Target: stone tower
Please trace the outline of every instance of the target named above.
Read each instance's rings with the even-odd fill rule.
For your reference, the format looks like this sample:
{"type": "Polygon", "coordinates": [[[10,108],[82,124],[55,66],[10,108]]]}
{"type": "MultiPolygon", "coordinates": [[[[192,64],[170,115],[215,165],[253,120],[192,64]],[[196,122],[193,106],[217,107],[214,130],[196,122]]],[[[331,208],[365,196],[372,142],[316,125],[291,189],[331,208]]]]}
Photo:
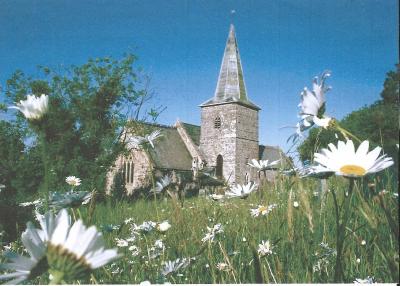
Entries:
{"type": "Polygon", "coordinates": [[[258,128],[258,112],[260,108],[254,104],[248,99],[244,81],[239,52],[235,34],[234,26],[231,25],[223,57],[215,93],[214,97],[200,105],[201,109],[201,126],[200,149],[208,165],[216,168],[216,173],[217,177],[223,178],[231,183],[244,183],[246,175],[253,179],[255,174],[251,174],[247,162],[252,159],[258,159],[259,155],[258,128]]]}

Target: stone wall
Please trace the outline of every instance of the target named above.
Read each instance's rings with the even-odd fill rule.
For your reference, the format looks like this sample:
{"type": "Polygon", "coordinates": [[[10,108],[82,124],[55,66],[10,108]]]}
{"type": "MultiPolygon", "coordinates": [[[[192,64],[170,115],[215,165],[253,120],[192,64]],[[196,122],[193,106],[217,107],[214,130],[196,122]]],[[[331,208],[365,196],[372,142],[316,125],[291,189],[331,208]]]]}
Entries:
{"type": "Polygon", "coordinates": [[[250,180],[255,177],[254,172],[246,165],[248,161],[254,158],[258,159],[258,112],[254,110],[236,103],[229,103],[227,104],[222,104],[202,107],[201,116],[201,127],[200,150],[206,159],[208,166],[216,166],[217,155],[222,155],[223,159],[223,177],[231,183],[243,183],[246,172],[250,172],[250,180]],[[221,124],[220,128],[215,128],[215,120],[218,116],[221,120],[221,124]]]}
{"type": "Polygon", "coordinates": [[[240,105],[236,105],[237,115],[237,128],[236,151],[236,176],[235,178],[236,182],[241,184],[245,183],[245,176],[247,172],[249,176],[249,180],[254,181],[258,181],[258,176],[256,170],[255,170],[246,164],[253,159],[258,160],[259,154],[258,129],[258,113],[256,110],[240,105]]]}
{"type": "Polygon", "coordinates": [[[125,187],[129,196],[136,190],[146,187],[150,186],[151,180],[150,173],[152,169],[149,159],[145,151],[136,149],[132,149],[128,156],[121,156],[116,160],[115,165],[110,171],[107,175],[107,185],[106,189],[108,194],[110,194],[113,181],[115,176],[118,172],[123,171],[124,163],[132,163],[133,167],[133,180],[125,180],[125,187]]]}

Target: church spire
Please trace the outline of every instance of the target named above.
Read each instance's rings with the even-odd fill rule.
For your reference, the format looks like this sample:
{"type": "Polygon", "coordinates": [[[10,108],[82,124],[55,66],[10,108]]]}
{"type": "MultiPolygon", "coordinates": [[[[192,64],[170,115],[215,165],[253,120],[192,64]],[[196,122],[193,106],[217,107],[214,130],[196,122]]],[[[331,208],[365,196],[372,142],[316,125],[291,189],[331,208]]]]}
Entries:
{"type": "Polygon", "coordinates": [[[239,51],[236,38],[234,25],[231,24],[227,41],[223,57],[214,97],[201,105],[202,106],[233,102],[241,103],[253,108],[260,109],[248,100],[243,74],[239,51]]]}

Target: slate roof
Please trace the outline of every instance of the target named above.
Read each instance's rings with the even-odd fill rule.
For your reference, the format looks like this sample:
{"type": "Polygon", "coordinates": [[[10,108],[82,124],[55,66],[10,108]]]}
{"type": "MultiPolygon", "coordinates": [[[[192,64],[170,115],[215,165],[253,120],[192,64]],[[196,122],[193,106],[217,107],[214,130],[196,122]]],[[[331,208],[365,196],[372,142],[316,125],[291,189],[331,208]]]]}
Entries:
{"type": "Polygon", "coordinates": [[[192,158],[180,136],[176,128],[169,126],[157,124],[146,123],[142,123],[146,132],[149,133],[155,130],[161,130],[162,136],[155,140],[155,148],[148,148],[150,156],[156,168],[164,169],[185,170],[191,170],[192,164],[192,158]]]}
{"type": "Polygon", "coordinates": [[[277,165],[280,167],[286,167],[289,163],[290,165],[290,160],[278,146],[259,145],[259,159],[262,160],[268,160],[269,162],[281,159],[281,163],[277,165]]]}
{"type": "Polygon", "coordinates": [[[248,99],[245,85],[239,51],[235,34],[234,26],[231,24],[229,33],[224,53],[219,75],[216,89],[214,97],[200,105],[202,107],[212,105],[231,103],[237,103],[249,107],[253,109],[260,110],[260,108],[248,99]]]}
{"type": "Polygon", "coordinates": [[[201,127],[197,125],[190,124],[182,122],[182,125],[192,140],[194,144],[196,144],[198,147],[200,144],[200,135],[201,127]]]}

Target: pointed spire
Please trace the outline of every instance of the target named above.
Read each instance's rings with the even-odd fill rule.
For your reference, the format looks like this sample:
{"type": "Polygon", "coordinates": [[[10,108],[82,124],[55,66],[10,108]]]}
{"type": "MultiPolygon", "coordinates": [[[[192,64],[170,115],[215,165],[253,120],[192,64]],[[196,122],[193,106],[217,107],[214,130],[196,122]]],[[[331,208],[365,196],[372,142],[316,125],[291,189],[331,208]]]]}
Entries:
{"type": "Polygon", "coordinates": [[[216,90],[213,98],[202,104],[201,106],[232,102],[240,102],[257,109],[260,109],[248,100],[243,76],[243,72],[235,32],[234,24],[231,24],[222,62],[218,79],[216,90]]]}

